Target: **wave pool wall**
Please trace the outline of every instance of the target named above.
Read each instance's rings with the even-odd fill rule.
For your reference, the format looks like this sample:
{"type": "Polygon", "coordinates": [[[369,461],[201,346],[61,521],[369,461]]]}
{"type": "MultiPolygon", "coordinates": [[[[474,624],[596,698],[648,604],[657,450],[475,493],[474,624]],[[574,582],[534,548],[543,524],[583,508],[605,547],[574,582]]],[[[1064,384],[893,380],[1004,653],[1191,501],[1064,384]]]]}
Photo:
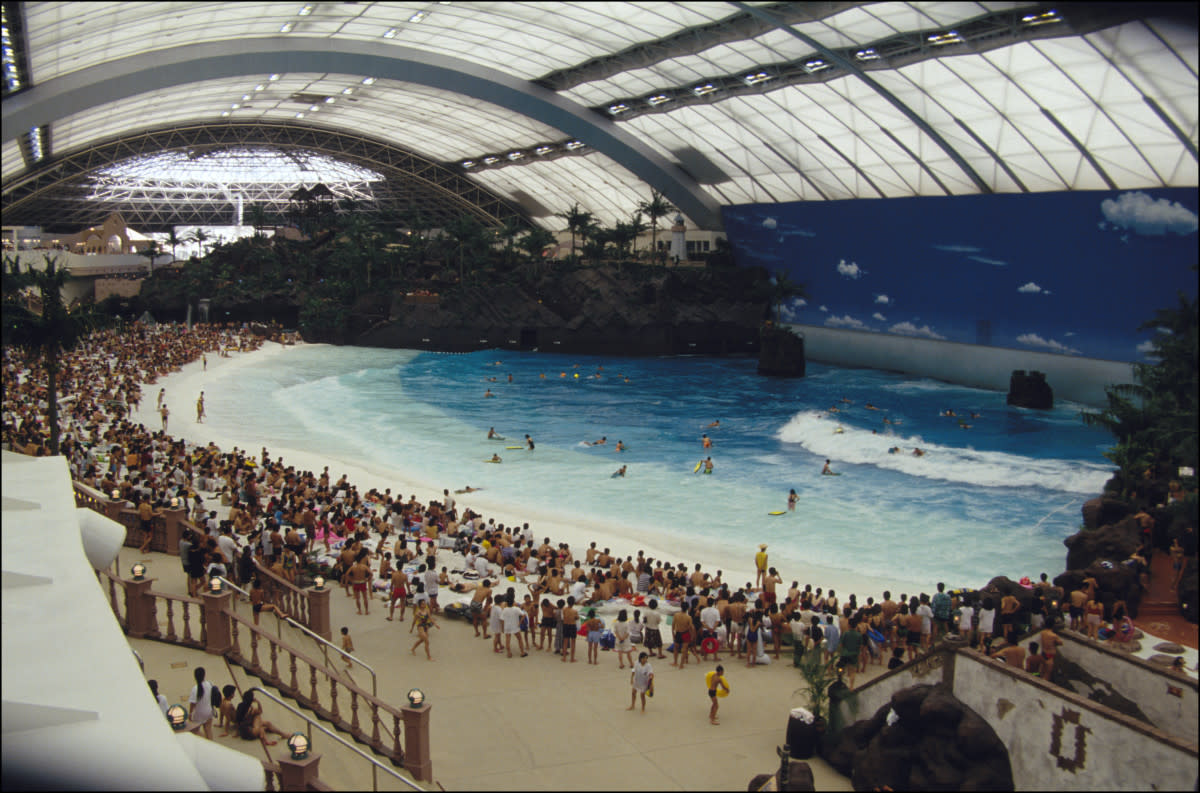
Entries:
{"type": "Polygon", "coordinates": [[[1134,382],[1132,364],[1097,359],[885,334],[855,330],[797,324],[790,327],[804,336],[806,359],[827,364],[894,371],[963,385],[1008,392],[1012,370],[1036,370],[1044,373],[1056,400],[1068,400],[1094,406],[1106,406],[1105,387],[1112,384],[1134,382]]]}

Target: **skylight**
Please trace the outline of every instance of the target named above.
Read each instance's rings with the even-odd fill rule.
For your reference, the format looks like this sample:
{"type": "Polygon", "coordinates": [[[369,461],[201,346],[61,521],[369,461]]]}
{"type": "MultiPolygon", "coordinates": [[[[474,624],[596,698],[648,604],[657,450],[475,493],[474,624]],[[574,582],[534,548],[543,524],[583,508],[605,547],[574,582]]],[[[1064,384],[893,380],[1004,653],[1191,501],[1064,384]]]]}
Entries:
{"type": "Polygon", "coordinates": [[[115,164],[96,172],[100,176],[127,180],[134,183],[145,181],[191,183],[265,184],[278,182],[323,183],[328,185],[334,182],[371,182],[383,180],[381,175],[369,169],[312,152],[300,151],[284,151],[262,148],[236,148],[189,156],[187,151],[168,151],[115,164]]]}

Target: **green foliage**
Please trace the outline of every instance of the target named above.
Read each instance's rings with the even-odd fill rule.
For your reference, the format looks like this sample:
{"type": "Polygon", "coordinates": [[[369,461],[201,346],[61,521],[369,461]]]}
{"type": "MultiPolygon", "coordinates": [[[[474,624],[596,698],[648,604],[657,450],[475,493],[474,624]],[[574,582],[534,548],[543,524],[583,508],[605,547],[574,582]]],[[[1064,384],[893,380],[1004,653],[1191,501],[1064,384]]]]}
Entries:
{"type": "Polygon", "coordinates": [[[657,244],[658,219],[668,215],[675,209],[658,191],[652,190],[650,200],[639,203],[638,211],[648,217],[652,238],[651,255],[661,261],[665,261],[666,251],[658,252],[657,244]]]}
{"type": "Polygon", "coordinates": [[[1155,330],[1151,342],[1155,364],[1134,364],[1134,383],[1115,385],[1106,389],[1107,408],[1099,412],[1082,412],[1081,417],[1087,425],[1107,429],[1118,442],[1104,455],[1119,467],[1109,489],[1127,497],[1148,468],[1159,475],[1169,472],[1172,476],[1179,466],[1197,466],[1198,350],[1197,337],[1197,299],[1178,294],[1178,306],[1158,310],[1153,317],[1142,324],[1138,330],[1155,330]]]}
{"type": "Polygon", "coordinates": [[[832,660],[828,663],[824,661],[822,650],[818,647],[804,653],[799,663],[799,672],[805,684],[793,692],[807,695],[809,707],[816,719],[828,719],[829,693],[828,689],[836,681],[838,676],[832,660]]]}

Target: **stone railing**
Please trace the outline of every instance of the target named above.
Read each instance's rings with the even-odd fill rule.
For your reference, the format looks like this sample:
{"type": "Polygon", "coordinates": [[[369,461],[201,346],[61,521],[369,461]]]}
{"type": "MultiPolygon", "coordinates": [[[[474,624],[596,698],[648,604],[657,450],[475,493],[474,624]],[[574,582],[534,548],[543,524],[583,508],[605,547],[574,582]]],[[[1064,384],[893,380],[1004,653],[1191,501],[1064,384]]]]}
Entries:
{"type": "MultiPolygon", "coordinates": [[[[429,750],[429,705],[397,708],[387,704],[314,657],[294,647],[234,611],[232,591],[207,592],[198,599],[153,591],[154,579],[126,580],[105,570],[96,574],[107,589],[114,613],[128,636],[162,641],[203,650],[227,658],[305,708],[408,771],[418,780],[432,781],[432,766],[429,750]],[[117,591],[123,589],[123,612],[117,591]]],[[[329,589],[317,593],[328,597],[329,589]]]]}
{"type": "MultiPolygon", "coordinates": [[[[256,573],[262,582],[269,602],[274,604],[291,617],[328,641],[332,638],[329,611],[329,591],[298,587],[279,577],[256,561],[256,573]]],[[[89,508],[125,526],[127,529],[125,547],[141,548],[143,537],[137,512],[125,500],[112,498],[96,489],[77,481],[73,482],[76,506],[89,508]]],[[[186,510],[181,507],[166,510],[152,521],[152,535],[150,550],[174,556],[179,555],[179,541],[186,528],[204,535],[203,530],[186,518],[186,510]]]]}
{"type": "Polygon", "coordinates": [[[332,639],[329,611],[330,589],[301,588],[270,571],[256,557],[255,561],[256,575],[262,584],[265,591],[267,600],[295,620],[328,641],[332,639]]]}

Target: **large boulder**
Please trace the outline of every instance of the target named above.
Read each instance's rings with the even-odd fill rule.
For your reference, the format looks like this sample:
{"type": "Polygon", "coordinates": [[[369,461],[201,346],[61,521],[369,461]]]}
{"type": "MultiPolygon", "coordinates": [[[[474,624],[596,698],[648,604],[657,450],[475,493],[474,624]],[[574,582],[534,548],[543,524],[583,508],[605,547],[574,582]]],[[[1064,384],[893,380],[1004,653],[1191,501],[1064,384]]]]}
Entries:
{"type": "Polygon", "coordinates": [[[1094,561],[1105,560],[1117,563],[1129,558],[1141,546],[1141,526],[1132,514],[1113,524],[1103,525],[1095,529],[1085,529],[1068,537],[1063,541],[1068,550],[1066,564],[1067,570],[1082,570],[1088,568],[1094,561]]]}
{"type": "Polygon", "coordinates": [[[1067,595],[1073,590],[1083,588],[1083,583],[1086,578],[1094,578],[1096,582],[1097,600],[1105,605],[1106,614],[1111,614],[1113,604],[1119,600],[1126,602],[1130,617],[1137,617],[1142,591],[1137,571],[1133,566],[1105,560],[1098,560],[1082,570],[1068,570],[1056,577],[1053,582],[1056,586],[1060,586],[1067,595]]]}
{"type": "Polygon", "coordinates": [[[858,722],[843,732],[829,762],[845,774],[845,756],[853,750],[849,771],[855,790],[985,790],[1002,791],[1015,790],[1007,748],[985,720],[941,685],[921,685],[895,692],[890,703],[878,710],[871,719],[858,722]],[[893,713],[892,724],[886,723],[893,713]]]}
{"type": "Polygon", "coordinates": [[[1086,529],[1096,529],[1101,526],[1116,523],[1134,512],[1134,508],[1127,502],[1111,498],[1101,497],[1096,497],[1085,502],[1081,510],[1084,525],[1086,529]]]}
{"type": "Polygon", "coordinates": [[[1013,370],[1010,379],[1010,389],[1007,396],[1007,404],[1020,407],[1048,410],[1053,408],[1053,391],[1045,379],[1044,373],[1032,371],[1027,374],[1024,370],[1013,370]]]}

